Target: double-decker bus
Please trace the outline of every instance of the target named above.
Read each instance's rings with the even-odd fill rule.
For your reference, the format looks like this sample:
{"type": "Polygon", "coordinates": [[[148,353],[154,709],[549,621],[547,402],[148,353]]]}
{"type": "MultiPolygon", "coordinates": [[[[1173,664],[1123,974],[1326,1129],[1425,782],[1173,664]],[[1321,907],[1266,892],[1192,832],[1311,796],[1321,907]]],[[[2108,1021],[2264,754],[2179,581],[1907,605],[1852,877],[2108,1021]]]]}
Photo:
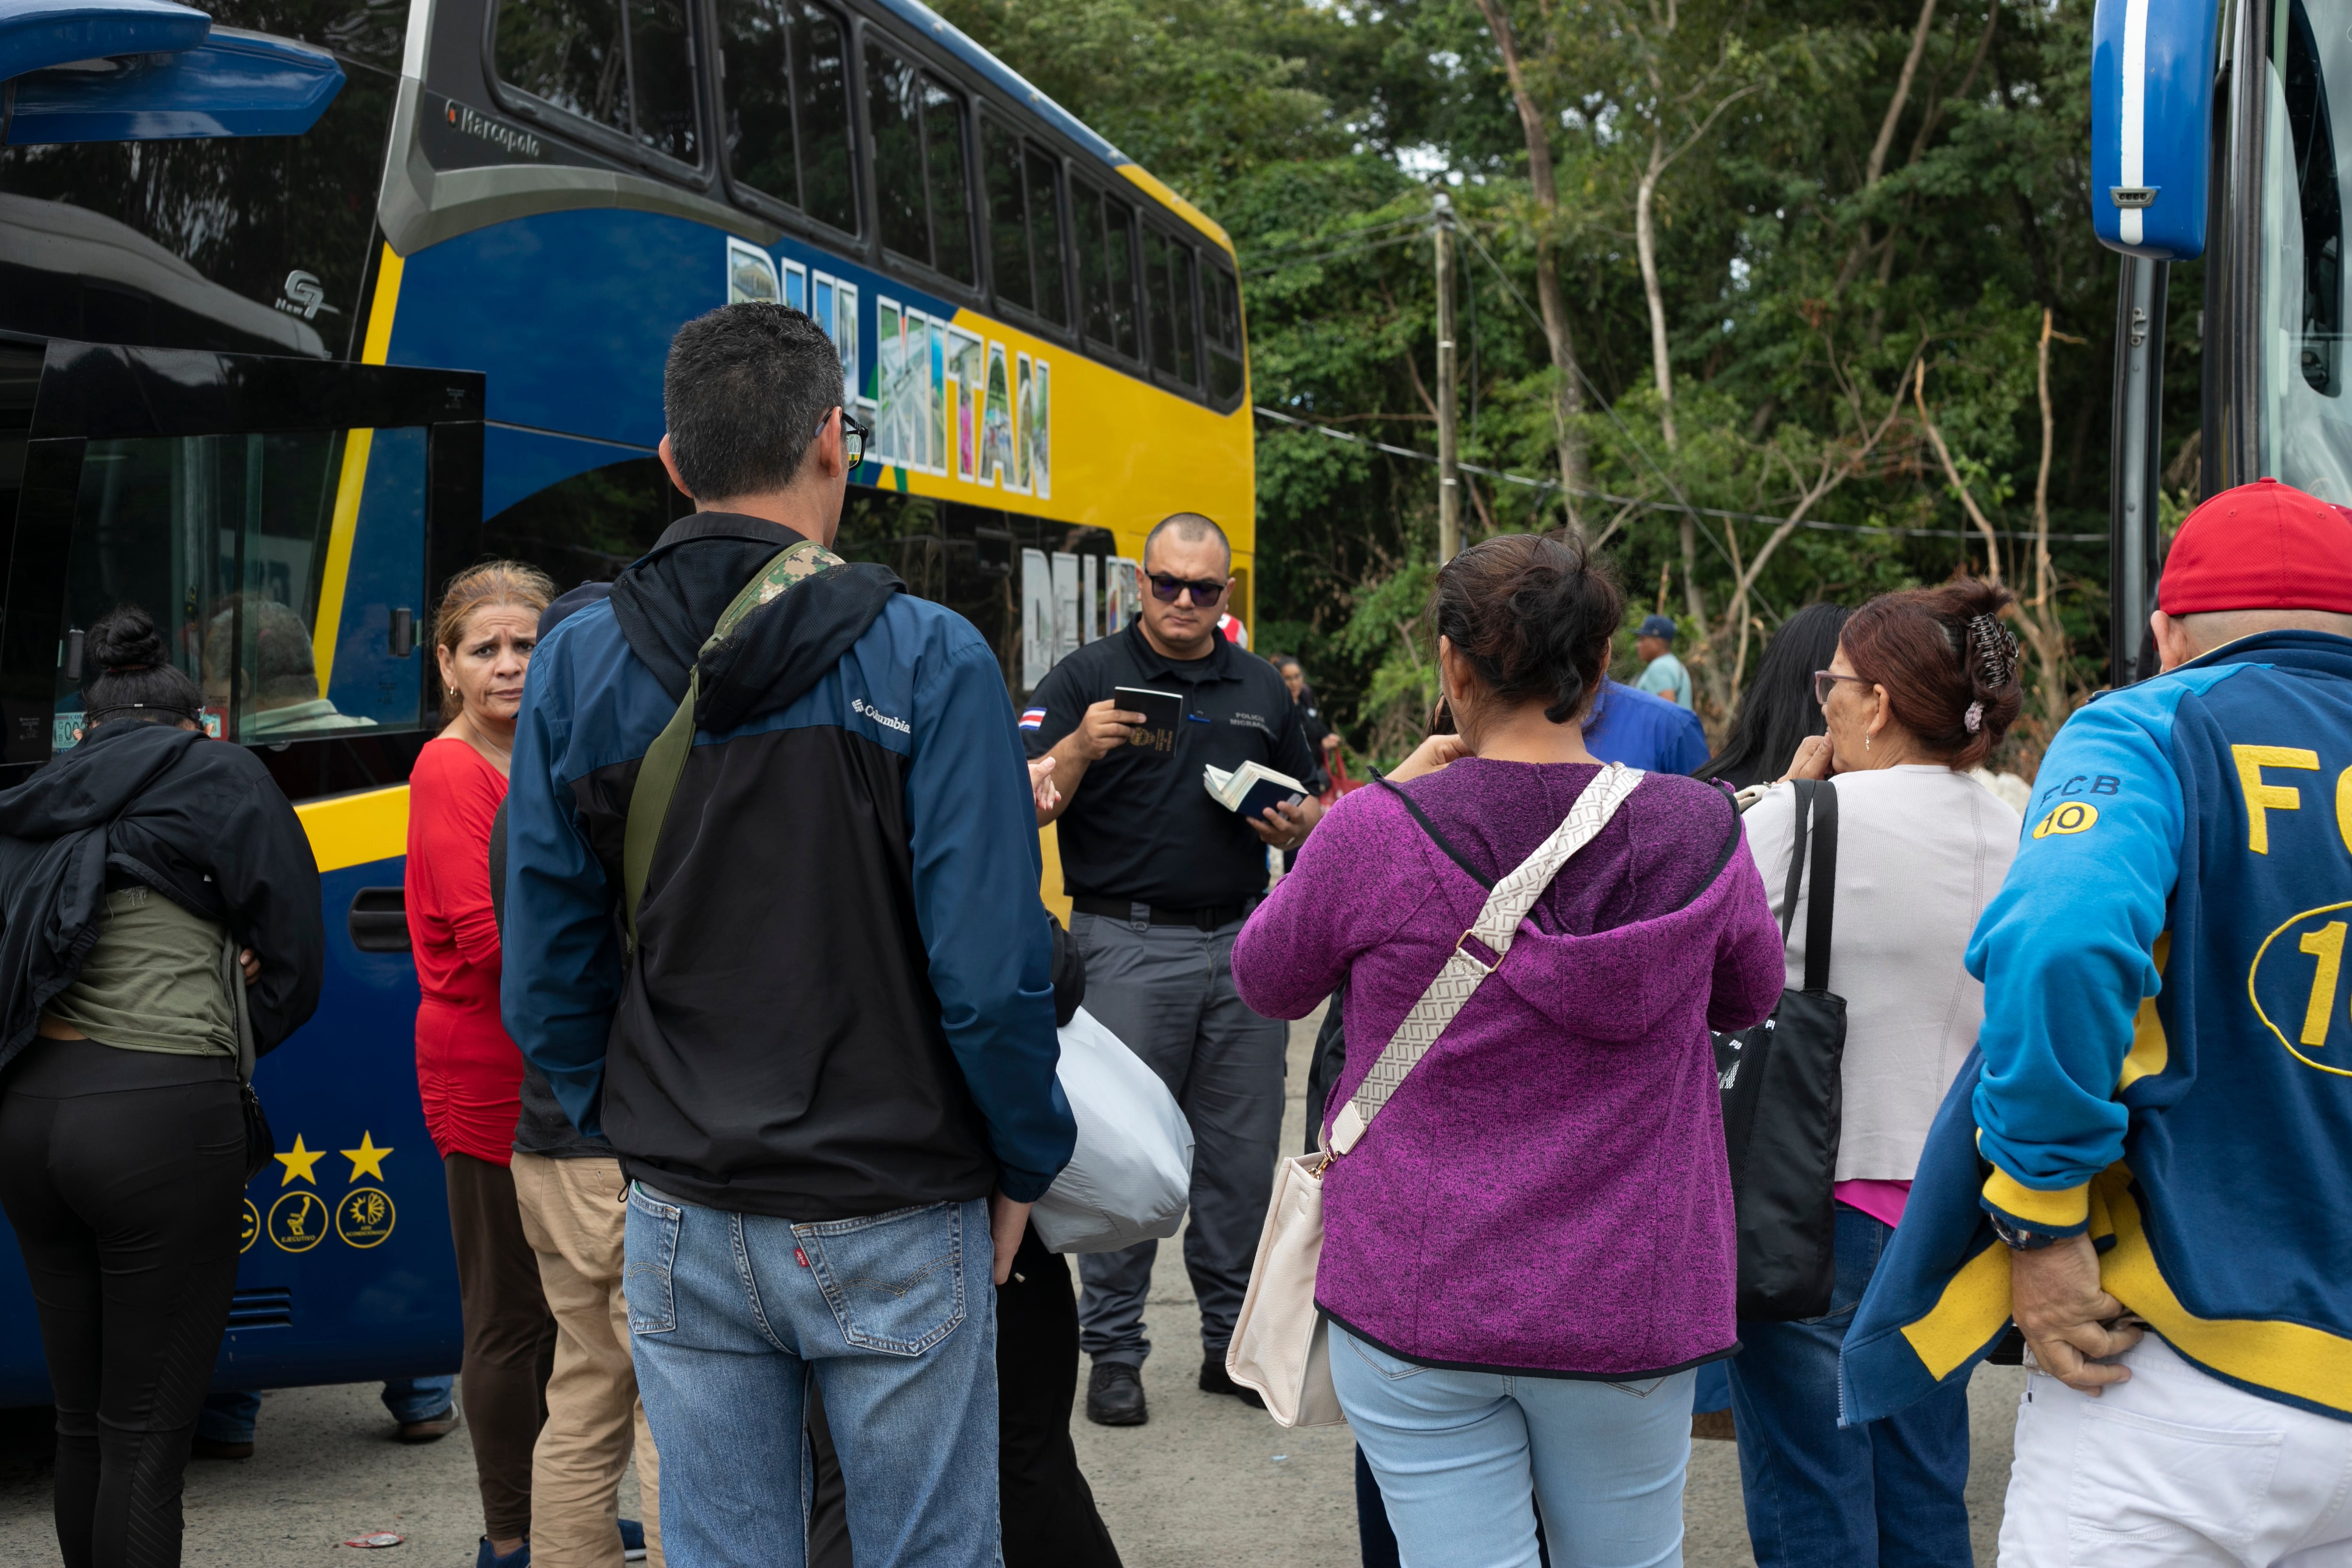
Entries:
{"type": "Polygon", "coordinates": [[[2113,457],[2111,678],[2118,685],[2155,670],[2147,626],[2163,562],[2158,504],[2166,425],[2162,396],[2168,318],[2194,322],[2200,343],[2200,405],[2193,422],[2174,410],[2174,444],[2189,427],[2199,432],[2199,500],[2267,475],[2352,510],[2352,338],[2347,338],[2347,171],[2352,169],[2352,7],[2325,0],[2097,0],[2094,29],[2091,204],[2099,239],[2125,256],[2117,305],[2113,457]],[[2174,316],[2168,302],[2174,265],[2202,258],[2201,310],[2174,316]]]}
{"type": "MultiPolygon", "coordinates": [[[[302,816],[322,873],[330,944],[320,1010],[257,1075],[281,1150],[247,1190],[244,1260],[216,1386],[254,1388],[454,1370],[461,1337],[441,1174],[421,1116],[412,1060],[415,992],[401,894],[408,766],[439,721],[428,610],[441,583],[481,558],[533,561],[562,585],[616,574],[687,508],[658,468],[663,356],[678,324],[730,300],[777,299],[810,312],[839,348],[845,404],[877,433],[851,491],[839,545],[965,614],[995,646],[1017,697],[1065,651],[1131,618],[1143,531],[1172,510],[1205,511],[1235,539],[1238,616],[1248,619],[1255,480],[1240,300],[1231,246],[1220,228],[917,0],[226,0],[208,16],[163,0],[0,0],[0,784],[21,778],[79,740],[83,628],[117,602],[146,606],[207,695],[209,728],[259,752],[302,816]]],[[[0,1239],[0,1404],[47,1399],[38,1338],[15,1246],[0,1239]]]]}

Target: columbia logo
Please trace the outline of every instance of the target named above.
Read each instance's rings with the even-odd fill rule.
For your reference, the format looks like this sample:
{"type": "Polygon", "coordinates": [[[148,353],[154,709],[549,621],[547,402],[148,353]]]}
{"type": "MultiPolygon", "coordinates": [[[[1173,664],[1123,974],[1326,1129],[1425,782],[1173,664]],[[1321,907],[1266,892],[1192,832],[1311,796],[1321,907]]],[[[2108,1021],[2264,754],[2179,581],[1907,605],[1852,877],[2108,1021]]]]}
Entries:
{"type": "Polygon", "coordinates": [[[887,715],[864,701],[863,698],[854,698],[851,704],[852,710],[883,727],[894,730],[903,734],[911,734],[911,726],[906,720],[887,715]]]}

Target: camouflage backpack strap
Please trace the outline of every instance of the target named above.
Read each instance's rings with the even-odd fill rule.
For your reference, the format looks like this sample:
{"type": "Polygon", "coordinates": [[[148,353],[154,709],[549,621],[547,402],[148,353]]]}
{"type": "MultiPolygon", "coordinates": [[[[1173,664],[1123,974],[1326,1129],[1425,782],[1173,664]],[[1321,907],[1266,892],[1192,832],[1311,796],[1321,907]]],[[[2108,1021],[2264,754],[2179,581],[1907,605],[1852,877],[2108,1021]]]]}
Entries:
{"type": "Polygon", "coordinates": [[[643,899],[655,849],[692,746],[699,692],[700,661],[724,642],[751,613],[823,571],[844,563],[841,557],[805,539],[775,554],[750,580],[725,609],[699,651],[680,706],[643,757],[626,818],[623,850],[624,914],[632,955],[637,943],[637,909],[643,899]]]}

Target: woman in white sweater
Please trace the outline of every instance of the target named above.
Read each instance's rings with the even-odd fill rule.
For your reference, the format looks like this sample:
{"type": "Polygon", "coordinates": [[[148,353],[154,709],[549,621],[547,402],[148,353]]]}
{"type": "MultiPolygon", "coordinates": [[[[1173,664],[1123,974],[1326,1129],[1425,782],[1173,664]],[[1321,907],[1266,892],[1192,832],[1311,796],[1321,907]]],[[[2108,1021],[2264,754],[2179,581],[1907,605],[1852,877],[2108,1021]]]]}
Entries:
{"type": "MultiPolygon", "coordinates": [[[[1963,1490],[1969,1468],[1966,1389],[1951,1388],[1890,1419],[1848,1429],[1838,1426],[1837,1362],[1843,1333],[1900,1215],[1930,1121],[1974,1041],[1982,1017],[1982,985],[1965,972],[1963,956],[1978,917],[2002,883],[2022,826],[2019,813],[1967,775],[2000,741],[2020,709],[2017,642],[1998,616],[2013,596],[1995,585],[1966,579],[1871,600],[1847,620],[1830,668],[1814,678],[1829,731],[1801,743],[1789,778],[1835,779],[1838,814],[1833,943],[1828,988],[1847,1001],[1832,1310],[1824,1318],[1794,1323],[1740,1322],[1743,1351],[1730,1370],[1750,1536],[1759,1568],[1856,1563],[1965,1568],[1973,1561],[1963,1490]]],[[[1783,780],[1746,813],[1747,839],[1780,915],[1793,834],[1794,793],[1783,780]]],[[[1809,884],[1789,930],[1787,983],[1801,984],[1809,884]]]]}

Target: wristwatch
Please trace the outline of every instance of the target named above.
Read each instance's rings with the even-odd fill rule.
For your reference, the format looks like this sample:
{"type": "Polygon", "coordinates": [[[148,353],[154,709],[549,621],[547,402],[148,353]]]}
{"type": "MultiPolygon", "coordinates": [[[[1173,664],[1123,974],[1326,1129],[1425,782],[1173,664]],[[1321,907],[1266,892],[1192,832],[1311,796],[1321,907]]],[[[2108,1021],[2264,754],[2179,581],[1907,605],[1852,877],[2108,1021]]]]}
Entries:
{"type": "Polygon", "coordinates": [[[2026,1230],[2013,1225],[1998,1214],[1990,1214],[1990,1218],[1997,1237],[2011,1249],[2018,1251],[2038,1250],[2051,1246],[2063,1238],[2057,1236],[2026,1230]]]}

